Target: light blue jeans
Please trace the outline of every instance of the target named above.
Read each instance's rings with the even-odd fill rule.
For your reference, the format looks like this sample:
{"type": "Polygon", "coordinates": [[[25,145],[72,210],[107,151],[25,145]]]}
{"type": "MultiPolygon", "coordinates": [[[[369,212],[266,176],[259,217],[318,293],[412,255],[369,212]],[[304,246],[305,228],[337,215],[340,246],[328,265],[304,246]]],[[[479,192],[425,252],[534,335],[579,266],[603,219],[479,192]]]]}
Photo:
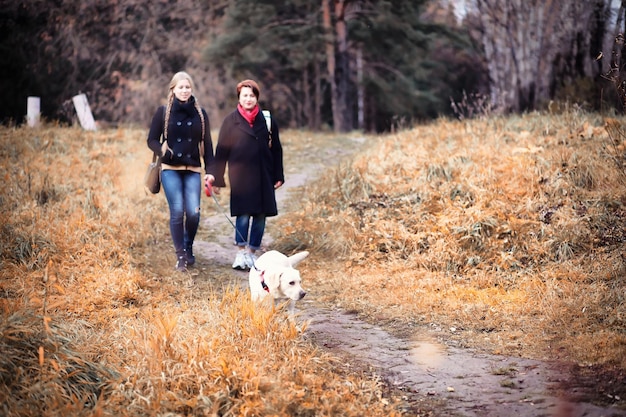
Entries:
{"type": "Polygon", "coordinates": [[[246,245],[253,250],[258,250],[260,249],[266,223],[266,214],[260,214],[258,215],[240,215],[236,217],[236,223],[235,244],[240,247],[245,247],[246,245]],[[250,235],[250,238],[248,242],[248,235],[250,235]]]}
{"type": "Polygon", "coordinates": [[[201,174],[196,172],[185,170],[162,170],[161,177],[162,184],[170,210],[170,231],[177,257],[185,255],[185,249],[192,247],[199,225],[200,215],[201,174]]]}

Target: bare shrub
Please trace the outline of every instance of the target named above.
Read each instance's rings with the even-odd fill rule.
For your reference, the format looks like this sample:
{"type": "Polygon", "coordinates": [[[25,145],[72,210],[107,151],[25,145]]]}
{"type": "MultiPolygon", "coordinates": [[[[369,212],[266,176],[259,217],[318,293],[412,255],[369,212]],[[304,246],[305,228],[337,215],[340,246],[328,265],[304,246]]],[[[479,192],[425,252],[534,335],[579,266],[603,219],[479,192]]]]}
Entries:
{"type": "Polygon", "coordinates": [[[461,101],[457,102],[450,100],[452,109],[457,118],[460,120],[489,117],[494,114],[494,107],[489,97],[479,93],[472,93],[468,95],[466,91],[463,92],[461,101]]]}

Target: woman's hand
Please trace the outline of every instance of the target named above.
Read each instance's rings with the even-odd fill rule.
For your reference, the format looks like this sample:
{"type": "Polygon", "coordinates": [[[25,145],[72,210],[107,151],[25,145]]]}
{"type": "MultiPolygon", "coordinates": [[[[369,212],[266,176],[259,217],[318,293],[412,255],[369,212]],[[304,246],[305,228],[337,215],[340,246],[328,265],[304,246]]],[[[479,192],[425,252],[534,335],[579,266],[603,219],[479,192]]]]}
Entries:
{"type": "Polygon", "coordinates": [[[214,176],[210,174],[206,174],[204,178],[205,184],[205,188],[207,183],[210,185],[210,189],[214,192],[212,193],[219,194],[220,192],[220,187],[213,187],[212,184],[214,183],[215,179],[215,177],[214,176]]]}
{"type": "Polygon", "coordinates": [[[161,154],[163,158],[165,156],[168,149],[169,149],[168,146],[167,141],[165,141],[162,143],[161,150],[161,154]]]}
{"type": "Polygon", "coordinates": [[[275,190],[279,188],[283,185],[283,182],[282,181],[278,181],[274,184],[274,188],[275,190]]]}

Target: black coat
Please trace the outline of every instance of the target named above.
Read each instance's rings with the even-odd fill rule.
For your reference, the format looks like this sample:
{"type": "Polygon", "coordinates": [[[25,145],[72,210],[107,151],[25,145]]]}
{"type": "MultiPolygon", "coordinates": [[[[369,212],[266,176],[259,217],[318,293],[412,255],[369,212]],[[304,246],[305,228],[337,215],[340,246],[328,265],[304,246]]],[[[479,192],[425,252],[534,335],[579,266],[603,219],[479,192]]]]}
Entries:
{"type": "Polygon", "coordinates": [[[213,174],[215,178],[214,186],[225,187],[224,173],[228,163],[228,175],[231,189],[230,210],[232,216],[265,214],[267,216],[277,216],[277,206],[275,196],[274,184],[278,181],[284,182],[283,159],[282,148],[279,138],[278,127],[272,117],[272,141],[270,149],[269,142],[269,134],[264,116],[259,112],[252,128],[237,109],[225,118],[220,129],[215,155],[215,163],[209,169],[209,173],[213,174]]]}
{"type": "Polygon", "coordinates": [[[203,149],[205,154],[200,155],[200,144],[203,138],[202,123],[198,113],[194,105],[195,99],[193,95],[187,102],[182,103],[174,99],[170,115],[168,132],[167,137],[168,147],[173,152],[167,151],[164,156],[161,152],[161,138],[163,138],[165,106],[160,106],[155,113],[152,120],[147,141],[149,148],[161,156],[163,164],[178,166],[201,167],[201,158],[204,162],[205,172],[207,167],[213,163],[213,148],[210,130],[209,118],[204,108],[201,108],[205,122],[204,143],[203,149]]]}

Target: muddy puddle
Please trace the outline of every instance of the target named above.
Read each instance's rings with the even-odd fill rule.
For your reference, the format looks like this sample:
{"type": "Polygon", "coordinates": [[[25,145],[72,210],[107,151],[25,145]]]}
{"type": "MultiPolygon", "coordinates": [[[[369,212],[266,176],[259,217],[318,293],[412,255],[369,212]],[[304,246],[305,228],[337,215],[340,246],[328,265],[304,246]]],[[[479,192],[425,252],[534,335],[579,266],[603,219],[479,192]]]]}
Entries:
{"type": "MultiPolygon", "coordinates": [[[[613,408],[604,408],[588,403],[569,400],[577,397],[576,386],[572,386],[566,367],[558,364],[512,357],[490,355],[459,347],[435,332],[425,330],[423,334],[416,334],[409,340],[398,338],[381,328],[360,320],[356,315],[330,307],[321,306],[315,302],[315,294],[310,291],[306,298],[297,303],[298,318],[308,323],[302,336],[317,346],[343,359],[345,366],[352,366],[371,371],[378,375],[390,386],[405,393],[407,402],[414,406],[407,409],[407,415],[416,415],[412,410],[418,409],[431,410],[435,403],[436,409],[426,415],[436,416],[503,417],[509,416],[594,417],[626,416],[626,411],[613,408]],[[565,393],[561,387],[568,381],[568,389],[565,393]]],[[[197,254],[215,263],[229,267],[235,254],[232,243],[233,229],[227,218],[228,205],[217,206],[212,199],[210,213],[204,213],[201,227],[216,231],[217,237],[210,242],[197,241],[194,246],[197,254]]],[[[287,173],[288,181],[277,193],[279,211],[288,205],[288,199],[294,196],[292,192],[312,180],[320,165],[300,166],[297,172],[287,173]]],[[[233,279],[240,281],[242,288],[248,289],[247,273],[233,270],[233,279]]],[[[271,235],[264,236],[264,246],[271,247],[271,235]]],[[[306,289],[306,276],[302,282],[306,289]]]]}

